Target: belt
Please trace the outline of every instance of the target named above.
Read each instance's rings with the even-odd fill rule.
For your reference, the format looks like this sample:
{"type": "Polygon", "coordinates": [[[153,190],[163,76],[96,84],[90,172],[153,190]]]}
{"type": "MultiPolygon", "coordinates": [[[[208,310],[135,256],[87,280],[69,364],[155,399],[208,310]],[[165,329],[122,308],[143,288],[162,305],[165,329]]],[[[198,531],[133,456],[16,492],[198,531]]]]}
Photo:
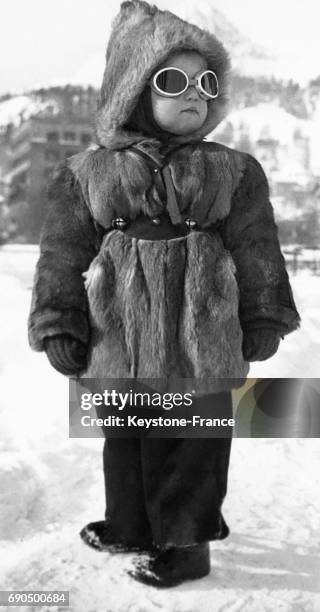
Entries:
{"type": "Polygon", "coordinates": [[[173,225],[168,214],[164,214],[153,218],[142,215],[137,216],[134,220],[130,221],[120,217],[115,218],[112,223],[113,229],[117,229],[122,231],[127,235],[138,239],[151,240],[156,240],[171,239],[185,236],[191,231],[197,229],[196,223],[188,219],[186,221],[179,224],[173,225]]]}

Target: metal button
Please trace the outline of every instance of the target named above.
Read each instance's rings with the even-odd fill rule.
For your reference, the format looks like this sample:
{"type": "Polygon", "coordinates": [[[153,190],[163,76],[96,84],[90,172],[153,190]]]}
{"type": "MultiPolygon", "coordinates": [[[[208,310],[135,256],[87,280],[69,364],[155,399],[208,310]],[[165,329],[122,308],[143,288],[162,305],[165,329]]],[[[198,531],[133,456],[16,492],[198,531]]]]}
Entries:
{"type": "Polygon", "coordinates": [[[156,217],[152,218],[152,222],[154,225],[158,225],[162,222],[161,221],[159,217],[156,217]]]}
{"type": "Polygon", "coordinates": [[[189,218],[185,220],[185,222],[189,230],[193,230],[196,229],[197,226],[197,222],[189,218]]]}
{"type": "Polygon", "coordinates": [[[112,222],[112,227],[115,229],[123,230],[127,226],[127,222],[122,218],[114,218],[112,222]]]}
{"type": "Polygon", "coordinates": [[[156,175],[158,172],[159,172],[157,168],[154,168],[153,171],[156,175]]]}

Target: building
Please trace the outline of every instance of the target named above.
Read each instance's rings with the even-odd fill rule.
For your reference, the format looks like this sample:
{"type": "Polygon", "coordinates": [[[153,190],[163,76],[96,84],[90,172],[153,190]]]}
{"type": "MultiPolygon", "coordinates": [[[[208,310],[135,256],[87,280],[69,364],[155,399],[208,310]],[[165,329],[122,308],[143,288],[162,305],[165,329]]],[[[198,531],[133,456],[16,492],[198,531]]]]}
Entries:
{"type": "Polygon", "coordinates": [[[11,167],[11,152],[10,141],[11,129],[10,127],[0,131],[0,245],[8,240],[15,231],[15,226],[10,221],[8,206],[8,200],[10,191],[9,174],[11,167]]]}
{"type": "Polygon", "coordinates": [[[12,128],[10,136],[10,165],[5,181],[11,185],[7,202],[11,220],[17,227],[17,239],[32,242],[38,242],[40,231],[46,211],[47,193],[47,188],[54,169],[63,160],[84,149],[93,141],[93,123],[92,119],[95,96],[87,97],[81,94],[67,95],[63,91],[63,96],[51,106],[21,122],[19,126],[12,128]]]}

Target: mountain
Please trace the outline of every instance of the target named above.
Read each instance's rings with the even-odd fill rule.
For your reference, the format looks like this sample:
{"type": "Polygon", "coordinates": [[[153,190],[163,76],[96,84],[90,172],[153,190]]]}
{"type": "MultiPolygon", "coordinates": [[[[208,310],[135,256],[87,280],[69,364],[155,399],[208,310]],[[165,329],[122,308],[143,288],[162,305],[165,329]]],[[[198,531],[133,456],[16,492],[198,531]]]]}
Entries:
{"type": "Polygon", "coordinates": [[[246,36],[234,25],[233,25],[221,11],[212,6],[212,2],[204,0],[198,3],[197,8],[185,8],[185,18],[195,24],[214,33],[224,44],[232,56],[236,56],[240,55],[241,58],[248,56],[261,60],[272,59],[270,52],[263,47],[254,43],[246,36]]]}
{"type": "Polygon", "coordinates": [[[211,0],[203,0],[198,3],[197,8],[188,7],[185,5],[184,13],[183,17],[195,24],[212,32],[221,40],[229,52],[231,57],[233,70],[241,75],[248,76],[256,76],[275,77],[283,79],[289,79],[293,76],[292,67],[280,59],[263,46],[255,43],[245,35],[232,23],[227,18],[221,11],[212,6],[211,0]]]}
{"type": "MultiPolygon", "coordinates": [[[[212,6],[212,0],[202,0],[195,8],[191,4],[180,1],[175,3],[174,11],[178,16],[214,33],[223,43],[230,54],[234,71],[240,74],[248,76],[264,76],[269,77],[273,76],[289,79],[293,76],[290,71],[293,67],[283,62],[263,46],[254,43],[234,25],[226,17],[221,11],[212,6]]],[[[98,47],[71,76],[69,82],[73,84],[94,85],[98,88],[101,84],[104,66],[104,54],[98,47]]]]}
{"type": "MultiPolygon", "coordinates": [[[[240,131],[244,131],[252,142],[257,142],[260,138],[271,139],[277,141],[284,146],[290,143],[296,138],[309,138],[311,129],[311,121],[300,119],[289,113],[280,107],[278,103],[273,101],[258,104],[254,106],[235,110],[229,114],[225,121],[230,124],[235,132],[240,131]]],[[[224,126],[220,124],[214,133],[218,133],[224,126]]]]}
{"type": "Polygon", "coordinates": [[[44,100],[38,95],[34,93],[12,96],[0,101],[0,129],[5,127],[10,124],[19,125],[22,120],[26,120],[32,115],[38,114],[49,107],[52,108],[53,102],[52,100],[44,100]]]}
{"type": "Polygon", "coordinates": [[[11,95],[7,94],[2,98],[0,98],[0,133],[6,131],[6,127],[10,124],[17,126],[22,122],[33,116],[41,116],[50,117],[57,116],[67,118],[71,116],[84,118],[90,121],[90,118],[95,111],[98,92],[92,87],[73,86],[69,85],[43,88],[28,92],[23,95],[11,95]]]}
{"type": "MultiPolygon", "coordinates": [[[[236,108],[251,107],[260,103],[278,100],[279,104],[288,112],[301,118],[307,118],[306,99],[304,95],[308,88],[302,89],[297,83],[284,83],[289,77],[289,66],[281,67],[281,62],[268,50],[261,45],[255,43],[241,32],[223,13],[212,5],[212,0],[199,0],[196,7],[181,0],[176,0],[174,10],[181,17],[199,26],[215,33],[218,38],[222,41],[229,52],[232,60],[233,74],[231,93],[232,107],[236,108]]],[[[10,99],[0,99],[0,127],[5,126],[11,122],[15,124],[19,123],[21,118],[25,118],[44,109],[49,105],[58,105],[54,90],[68,89],[66,84],[55,86],[47,87],[42,90],[46,94],[38,96],[39,89],[30,94],[14,96],[10,99]]],[[[97,40],[97,45],[89,55],[84,63],[74,70],[68,81],[71,96],[74,88],[81,88],[89,86],[100,87],[104,64],[104,51],[97,40]]]]}

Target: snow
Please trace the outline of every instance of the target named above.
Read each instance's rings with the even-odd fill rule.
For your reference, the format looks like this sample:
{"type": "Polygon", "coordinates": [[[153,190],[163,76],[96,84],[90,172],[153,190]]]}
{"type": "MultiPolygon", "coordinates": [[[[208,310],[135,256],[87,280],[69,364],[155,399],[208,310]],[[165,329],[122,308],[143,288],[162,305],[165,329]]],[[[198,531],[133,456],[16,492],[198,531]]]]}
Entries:
{"type": "Polygon", "coordinates": [[[0,127],[4,127],[11,123],[18,127],[22,119],[25,120],[31,116],[40,112],[49,106],[52,106],[53,102],[51,101],[42,102],[36,95],[16,95],[10,99],[0,102],[0,127]]]}
{"type": "MultiPolygon", "coordinates": [[[[224,506],[224,513],[231,529],[231,536],[225,541],[211,543],[212,570],[209,577],[168,590],[160,591],[140,585],[128,577],[125,570],[132,565],[132,556],[97,553],[84,546],[78,536],[80,528],[89,521],[103,518],[104,496],[101,455],[102,439],[68,439],[68,382],[49,366],[45,355],[32,352],[28,346],[26,324],[30,301],[33,270],[38,254],[37,247],[7,247],[0,250],[0,277],[2,290],[0,339],[3,349],[0,359],[1,390],[0,413],[1,422],[0,507],[0,536],[2,552],[0,560],[0,581],[2,589],[57,589],[70,591],[70,609],[75,612],[154,612],[160,610],[176,612],[232,612],[299,611],[314,612],[320,608],[319,576],[320,480],[318,465],[320,452],[318,439],[234,439],[229,478],[229,490],[224,506]]],[[[320,340],[320,277],[301,272],[291,279],[294,294],[302,319],[301,329],[285,338],[276,356],[266,362],[252,364],[250,377],[317,377],[320,340]]]]}
{"type": "Polygon", "coordinates": [[[312,117],[313,121],[313,128],[311,132],[310,149],[310,156],[311,168],[314,174],[319,177],[320,175],[320,99],[318,98],[315,110],[312,117]]]}
{"type": "Polygon", "coordinates": [[[225,129],[231,127],[233,131],[233,144],[239,143],[242,137],[247,138],[257,151],[258,158],[265,155],[265,151],[259,148],[264,140],[272,140],[278,151],[273,155],[269,169],[270,160],[265,160],[264,167],[275,182],[283,182],[287,181],[297,183],[304,189],[310,188],[310,182],[314,184],[320,171],[319,126],[320,119],[315,113],[307,119],[301,119],[286,111],[282,108],[277,100],[262,102],[254,106],[249,106],[232,111],[228,115],[209,136],[209,140],[218,140],[223,134],[225,129]]]}
{"type": "MultiPolygon", "coordinates": [[[[296,130],[299,130],[302,135],[309,135],[310,131],[310,121],[297,118],[283,109],[277,101],[258,103],[257,105],[236,110],[229,114],[225,121],[232,124],[236,130],[243,130],[245,127],[252,142],[256,142],[261,138],[273,138],[283,145],[293,141],[296,130]]],[[[222,123],[218,129],[224,127],[222,123]]]]}

